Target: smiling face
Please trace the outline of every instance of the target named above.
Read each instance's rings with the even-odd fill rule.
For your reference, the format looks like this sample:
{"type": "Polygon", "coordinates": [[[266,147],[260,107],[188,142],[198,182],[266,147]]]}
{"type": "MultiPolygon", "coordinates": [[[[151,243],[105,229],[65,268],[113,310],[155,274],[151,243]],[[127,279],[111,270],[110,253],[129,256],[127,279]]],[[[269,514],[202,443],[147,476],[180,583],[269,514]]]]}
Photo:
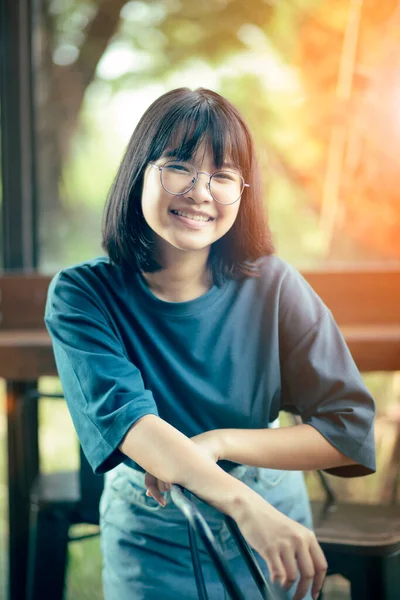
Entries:
{"type": "MultiPolygon", "coordinates": [[[[173,195],[167,192],[161,184],[159,169],[149,164],[145,169],[142,192],[142,210],[145,221],[154,233],[158,254],[162,254],[165,243],[181,251],[200,251],[208,253],[212,244],[226,234],[234,224],[240,207],[240,200],[230,205],[221,205],[214,200],[209,191],[208,186],[209,176],[205,174],[200,174],[195,186],[189,191],[180,195],[173,195]]],[[[200,171],[212,174],[217,170],[212,153],[209,148],[203,142],[189,161],[200,171]]],[[[153,163],[157,166],[162,166],[172,159],[166,153],[153,163]]]]}

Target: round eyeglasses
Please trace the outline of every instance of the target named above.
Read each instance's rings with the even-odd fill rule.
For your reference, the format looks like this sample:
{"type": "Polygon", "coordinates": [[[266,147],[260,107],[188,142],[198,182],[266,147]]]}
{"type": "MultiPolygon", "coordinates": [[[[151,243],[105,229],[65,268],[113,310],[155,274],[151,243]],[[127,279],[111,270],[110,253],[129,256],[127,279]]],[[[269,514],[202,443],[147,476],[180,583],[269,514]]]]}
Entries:
{"type": "Polygon", "coordinates": [[[175,160],[171,160],[160,166],[150,162],[150,165],[158,169],[160,173],[160,181],[163,188],[167,193],[174,195],[182,195],[188,193],[196,184],[201,173],[209,176],[209,180],[207,184],[207,189],[214,200],[220,204],[229,205],[238,201],[242,195],[244,188],[250,186],[246,183],[241,175],[235,171],[227,170],[221,170],[217,171],[212,174],[206,172],[200,171],[192,164],[187,162],[175,160]]]}

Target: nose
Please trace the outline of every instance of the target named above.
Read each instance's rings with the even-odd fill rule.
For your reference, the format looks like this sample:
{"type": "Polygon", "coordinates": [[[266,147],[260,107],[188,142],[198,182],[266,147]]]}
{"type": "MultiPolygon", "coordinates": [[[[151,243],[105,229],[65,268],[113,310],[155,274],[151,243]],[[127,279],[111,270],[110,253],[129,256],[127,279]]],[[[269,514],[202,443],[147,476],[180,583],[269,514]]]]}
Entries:
{"type": "Polygon", "coordinates": [[[193,188],[183,195],[186,198],[192,198],[196,203],[200,204],[204,202],[212,202],[213,200],[211,195],[209,186],[210,180],[210,176],[205,173],[199,173],[198,178],[193,188]]]}

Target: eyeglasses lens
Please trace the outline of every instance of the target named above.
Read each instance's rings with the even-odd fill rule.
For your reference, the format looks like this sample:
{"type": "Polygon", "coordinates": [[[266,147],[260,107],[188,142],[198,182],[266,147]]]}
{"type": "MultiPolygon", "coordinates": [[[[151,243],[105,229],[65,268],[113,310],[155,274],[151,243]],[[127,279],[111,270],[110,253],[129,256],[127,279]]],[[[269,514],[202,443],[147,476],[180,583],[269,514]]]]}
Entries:
{"type": "MultiPolygon", "coordinates": [[[[165,189],[172,194],[179,195],[188,192],[192,187],[196,179],[196,170],[192,164],[180,161],[169,161],[163,167],[161,177],[162,184],[165,189]]],[[[214,173],[211,178],[210,185],[210,193],[216,201],[222,204],[230,204],[238,200],[242,193],[244,186],[243,178],[237,172],[226,170],[222,170],[214,173]]]]}

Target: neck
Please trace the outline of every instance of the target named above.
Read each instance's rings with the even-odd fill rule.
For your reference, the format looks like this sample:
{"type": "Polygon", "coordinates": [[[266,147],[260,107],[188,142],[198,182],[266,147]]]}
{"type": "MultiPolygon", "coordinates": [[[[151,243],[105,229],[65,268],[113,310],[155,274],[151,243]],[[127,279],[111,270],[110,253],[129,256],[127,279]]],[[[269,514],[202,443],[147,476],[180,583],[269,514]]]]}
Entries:
{"type": "Polygon", "coordinates": [[[152,293],[159,298],[171,302],[182,302],[192,300],[199,297],[207,292],[212,287],[212,275],[207,265],[208,255],[208,251],[203,253],[195,252],[184,252],[180,251],[173,257],[163,255],[162,265],[164,269],[151,273],[142,273],[142,275],[152,293]]]}

